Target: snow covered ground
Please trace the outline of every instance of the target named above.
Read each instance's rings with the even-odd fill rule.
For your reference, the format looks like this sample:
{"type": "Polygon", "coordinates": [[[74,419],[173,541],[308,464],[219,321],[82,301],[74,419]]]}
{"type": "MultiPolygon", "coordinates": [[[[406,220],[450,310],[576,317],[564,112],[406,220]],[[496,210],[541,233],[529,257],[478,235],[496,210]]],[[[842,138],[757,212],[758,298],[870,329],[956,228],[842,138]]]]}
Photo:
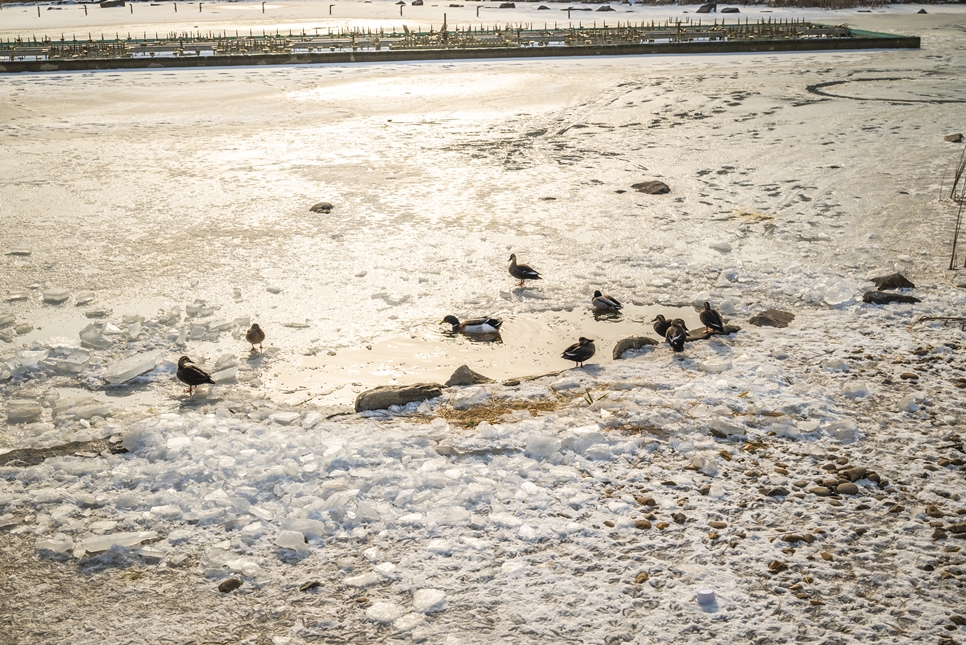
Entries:
{"type": "MultiPolygon", "coordinates": [[[[741,9],[742,15],[807,18],[923,37],[921,51],[575,59],[0,75],[0,263],[0,615],[3,643],[286,643],[392,641],[437,643],[962,642],[966,575],[963,467],[964,331],[919,316],[962,316],[966,293],[947,266],[955,209],[939,192],[962,148],[942,138],[965,129],[966,11],[962,7],[899,5],[871,13],[741,9]],[[688,312],[707,299],[743,329],[736,335],[691,344],[681,358],[662,346],[612,361],[613,338],[647,333],[653,311],[688,312]],[[531,381],[447,389],[441,399],[385,413],[351,414],[345,404],[367,386],[442,378],[461,363],[497,379],[567,370],[531,381]],[[449,314],[506,317],[503,346],[445,337],[437,322],[449,314]],[[919,304],[863,305],[870,278],[898,270],[914,281],[919,304]],[[184,353],[216,373],[218,384],[188,397],[174,377],[174,362],[184,353]],[[571,369],[558,353],[581,334],[607,340],[585,368],[571,369]],[[593,319],[588,300],[598,287],[630,304],[622,322],[593,319]],[[546,279],[519,290],[505,270],[511,251],[541,271],[546,279]],[[768,307],[796,314],[786,330],[752,326],[747,319],[768,307]],[[242,337],[251,320],[267,329],[266,352],[251,355],[242,337]],[[637,194],[630,185],[653,178],[671,185],[669,196],[637,194]],[[694,601],[703,588],[715,589],[716,604],[694,601]],[[334,206],[326,216],[308,210],[323,199],[334,206]],[[243,583],[231,593],[217,590],[229,578],[243,583]],[[807,88],[839,80],[824,96],[807,88]]],[[[326,3],[273,4],[263,18],[256,3],[209,4],[191,17],[235,26],[327,25],[326,3]]],[[[79,6],[52,11],[4,6],[0,37],[26,32],[28,20],[87,29],[79,6]]],[[[336,4],[341,25],[389,24],[397,7],[381,2],[336,4]]],[[[633,6],[613,19],[659,19],[695,8],[633,6]]],[[[426,6],[420,20],[435,21],[476,7],[426,6]]],[[[524,5],[500,20],[542,20],[548,12],[524,5]]],[[[128,12],[119,26],[178,29],[171,16],[136,25],[128,12]]],[[[105,28],[120,14],[89,9],[105,28]]]]}

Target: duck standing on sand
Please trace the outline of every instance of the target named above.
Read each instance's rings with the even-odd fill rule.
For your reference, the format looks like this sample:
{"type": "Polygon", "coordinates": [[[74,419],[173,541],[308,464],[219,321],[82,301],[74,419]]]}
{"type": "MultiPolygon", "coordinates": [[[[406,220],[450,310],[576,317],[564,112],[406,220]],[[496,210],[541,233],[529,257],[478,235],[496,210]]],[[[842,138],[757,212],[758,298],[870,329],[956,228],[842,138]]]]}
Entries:
{"type": "Polygon", "coordinates": [[[665,337],[666,341],[670,344],[674,352],[683,352],[684,348],[684,344],[687,339],[687,335],[688,331],[686,325],[682,319],[674,319],[671,323],[666,332],[665,337]]]}
{"type": "Polygon", "coordinates": [[[582,363],[594,356],[596,348],[592,339],[580,337],[578,342],[565,349],[562,355],[562,358],[576,362],[576,367],[582,367],[582,363]]]}
{"type": "Polygon", "coordinates": [[[251,352],[256,351],[255,344],[259,345],[260,349],[264,349],[262,345],[266,336],[264,332],[257,323],[253,323],[246,334],[246,341],[252,345],[251,352]]]}
{"type": "Polygon", "coordinates": [[[706,331],[710,332],[712,331],[720,333],[723,333],[723,321],[719,312],[711,307],[709,302],[705,301],[699,316],[700,320],[705,326],[706,331]]]}
{"type": "Polygon", "coordinates": [[[661,338],[665,338],[668,329],[671,325],[671,322],[666,320],[665,316],[659,314],[652,321],[654,330],[661,338]]]}
{"type": "Polygon", "coordinates": [[[179,360],[176,375],[179,380],[189,386],[187,393],[191,394],[194,387],[203,384],[215,384],[209,374],[194,364],[188,356],[182,356],[179,360]]]}
{"type": "Polygon", "coordinates": [[[517,263],[515,254],[511,254],[510,259],[509,274],[520,281],[518,286],[523,287],[525,280],[540,280],[542,279],[539,273],[527,265],[517,263]]]}
{"type": "Polygon", "coordinates": [[[620,310],[623,306],[620,302],[611,296],[603,294],[600,290],[595,290],[592,301],[593,307],[600,310],[615,311],[620,310]]]}
{"type": "Polygon", "coordinates": [[[493,334],[498,332],[500,327],[504,323],[501,319],[485,317],[468,320],[461,323],[454,315],[447,315],[440,324],[451,324],[453,333],[474,334],[493,334]]]}

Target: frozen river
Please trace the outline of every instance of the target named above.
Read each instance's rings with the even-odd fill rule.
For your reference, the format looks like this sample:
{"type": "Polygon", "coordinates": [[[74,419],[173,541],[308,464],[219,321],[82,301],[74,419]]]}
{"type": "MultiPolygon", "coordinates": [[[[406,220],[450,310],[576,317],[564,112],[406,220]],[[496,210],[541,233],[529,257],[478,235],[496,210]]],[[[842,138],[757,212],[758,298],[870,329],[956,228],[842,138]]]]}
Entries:
{"type": "MultiPolygon", "coordinates": [[[[175,569],[188,545],[207,554],[183,575],[193,581],[234,571],[270,596],[290,564],[272,555],[278,530],[302,532],[316,555],[324,542],[340,554],[318,565],[353,589],[369,589],[368,562],[396,589],[445,588],[452,612],[419,633],[439,643],[474,603],[521,617],[528,580],[552,585],[553,562],[507,565],[531,546],[577,534],[576,523],[624,513],[616,528],[635,529],[626,509],[604,499],[584,520],[560,499],[582,505],[625,472],[644,444],[587,429],[617,413],[597,407],[546,419],[523,417],[489,426],[448,452],[424,448],[447,433],[446,421],[376,428],[363,418],[326,419],[364,389],[380,384],[443,380],[462,363],[497,380],[567,369],[559,353],[582,334],[600,340],[590,371],[507,397],[532,403],[597,389],[650,393],[616,406],[623,410],[658,409],[644,423],[696,434],[672,443],[684,461],[669,463],[670,478],[691,462],[693,450],[716,450],[702,423],[728,405],[800,411],[785,437],[829,427],[820,444],[841,440],[860,416],[818,365],[825,352],[901,352],[916,344],[880,335],[911,324],[912,308],[869,313],[858,304],[871,276],[899,270],[916,277],[924,313],[955,315],[965,300],[943,277],[953,211],[938,197],[960,148],[942,138],[965,127],[966,58],[960,6],[896,6],[870,13],[741,9],[743,16],[796,17],[923,37],[923,50],[332,65],[0,75],[0,322],[0,405],[39,411],[24,422],[0,422],[0,450],[124,436],[133,455],[96,457],[106,465],[0,469],[0,519],[16,520],[18,535],[73,541],[120,530],[160,532],[161,546],[138,557],[175,569]],[[697,321],[695,307],[707,299],[740,324],[768,306],[795,311],[803,322],[788,337],[759,334],[694,347],[694,368],[678,369],[661,347],[632,368],[612,362],[609,350],[618,337],[651,333],[649,321],[659,310],[697,321]],[[502,344],[473,343],[444,334],[447,313],[463,319],[485,314],[506,318],[502,344]],[[486,560],[488,575],[509,581],[504,609],[481,583],[442,583],[443,555],[465,566],[486,560]],[[188,399],[173,372],[180,354],[227,373],[219,384],[188,399]],[[103,378],[113,364],[132,353],[153,356],[158,368],[124,385],[109,385],[103,378]],[[588,304],[596,288],[628,303],[621,319],[594,319],[588,304]],[[545,277],[520,289],[506,271],[511,252],[545,277]],[[252,320],[267,330],[266,352],[251,356],[242,334],[252,320]],[[636,193],[632,185],[650,179],[669,184],[667,196],[636,193]],[[398,532],[412,532],[421,554],[399,557],[398,532]],[[92,325],[96,345],[81,347],[80,333],[92,325]],[[509,544],[493,564],[491,540],[509,544]],[[309,211],[320,200],[333,204],[327,215],[309,211]],[[809,89],[833,80],[828,97],[809,89]]],[[[78,5],[2,8],[0,37],[74,29],[163,30],[387,26],[400,23],[396,4],[337,2],[333,19],[319,3],[281,3],[261,15],[259,3],[186,4],[91,10],[87,23],[78,5]]],[[[578,641],[603,640],[615,628],[597,615],[624,598],[612,589],[583,615],[543,595],[535,613],[578,641]]],[[[402,634],[414,628],[382,605],[362,618],[313,616],[312,630],[391,624],[402,634]]],[[[743,621],[771,615],[773,607],[744,594],[752,583],[718,569],[743,621]]],[[[408,24],[476,20],[469,5],[403,7],[408,24]]],[[[695,7],[620,7],[613,20],[664,19],[695,7]]],[[[549,12],[526,6],[512,14],[485,7],[486,19],[543,21],[549,12]]],[[[614,561],[584,581],[632,575],[614,561]]],[[[587,531],[575,543],[597,552],[607,538],[587,531]]],[[[662,607],[664,629],[676,630],[681,606],[662,607]]],[[[598,588],[570,580],[559,588],[572,597],[598,588]]],[[[667,565],[699,581],[698,564],[667,565]]],[[[487,642],[488,631],[475,622],[471,642],[487,642]]],[[[733,489],[724,484],[718,503],[734,503],[733,489]]],[[[758,542],[748,553],[764,559],[768,546],[758,542]]],[[[678,588],[675,603],[686,603],[693,592],[678,588]]]]}

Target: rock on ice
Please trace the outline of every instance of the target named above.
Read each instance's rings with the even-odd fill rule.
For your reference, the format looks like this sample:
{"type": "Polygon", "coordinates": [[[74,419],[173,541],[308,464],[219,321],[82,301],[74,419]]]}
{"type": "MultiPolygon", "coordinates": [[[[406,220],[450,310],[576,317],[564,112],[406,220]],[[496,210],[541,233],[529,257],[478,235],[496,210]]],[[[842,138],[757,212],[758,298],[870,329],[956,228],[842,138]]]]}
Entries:
{"type": "Polygon", "coordinates": [[[445,607],[445,592],[435,589],[417,589],[413,595],[413,604],[415,611],[424,613],[444,611],[445,607]]]}
{"type": "Polygon", "coordinates": [[[105,369],[104,377],[109,383],[116,384],[122,383],[142,374],[149,372],[157,366],[160,360],[160,355],[156,352],[145,352],[133,355],[116,362],[105,369]]]}

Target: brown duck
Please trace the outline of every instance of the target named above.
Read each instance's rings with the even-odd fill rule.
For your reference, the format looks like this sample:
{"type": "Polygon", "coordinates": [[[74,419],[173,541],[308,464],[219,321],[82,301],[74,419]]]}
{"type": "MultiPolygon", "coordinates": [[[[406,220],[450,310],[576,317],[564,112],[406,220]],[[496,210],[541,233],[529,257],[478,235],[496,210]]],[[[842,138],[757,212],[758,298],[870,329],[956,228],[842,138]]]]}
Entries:
{"type": "Polygon", "coordinates": [[[251,351],[256,351],[255,344],[258,344],[260,349],[263,349],[263,343],[266,337],[264,332],[257,323],[253,323],[246,334],[246,341],[252,345],[251,351]]]}
{"type": "Polygon", "coordinates": [[[189,386],[187,393],[191,394],[194,387],[203,384],[215,384],[209,374],[193,363],[190,358],[186,356],[182,356],[179,360],[176,375],[179,380],[189,386]]]}

